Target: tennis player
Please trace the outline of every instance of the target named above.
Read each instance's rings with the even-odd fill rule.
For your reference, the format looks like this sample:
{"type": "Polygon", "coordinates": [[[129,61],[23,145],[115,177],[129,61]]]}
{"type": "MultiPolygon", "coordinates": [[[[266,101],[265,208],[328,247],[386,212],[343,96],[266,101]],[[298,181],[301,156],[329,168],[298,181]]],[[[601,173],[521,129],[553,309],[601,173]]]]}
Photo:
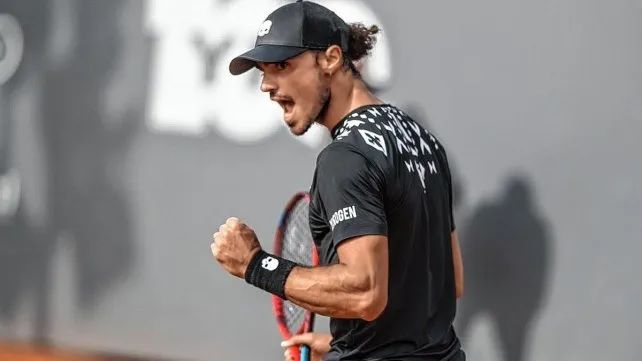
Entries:
{"type": "Polygon", "coordinates": [[[401,110],[378,99],[368,89],[354,65],[372,50],[378,28],[346,23],[333,12],[313,2],[297,2],[282,6],[269,15],[260,27],[254,48],[230,61],[230,72],[236,75],[257,67],[263,75],[261,89],[283,108],[284,120],[293,134],[302,136],[315,121],[328,129],[334,140],[319,154],[312,184],[309,223],[323,266],[306,268],[270,254],[262,249],[253,230],[237,218],[229,218],[213,236],[212,251],[216,260],[231,274],[243,278],[249,283],[319,314],[331,317],[331,335],[308,333],[285,342],[284,346],[305,343],[311,347],[313,360],[466,360],[453,327],[457,297],[463,293],[463,269],[452,213],[451,179],[445,150],[440,142],[401,110]]]}

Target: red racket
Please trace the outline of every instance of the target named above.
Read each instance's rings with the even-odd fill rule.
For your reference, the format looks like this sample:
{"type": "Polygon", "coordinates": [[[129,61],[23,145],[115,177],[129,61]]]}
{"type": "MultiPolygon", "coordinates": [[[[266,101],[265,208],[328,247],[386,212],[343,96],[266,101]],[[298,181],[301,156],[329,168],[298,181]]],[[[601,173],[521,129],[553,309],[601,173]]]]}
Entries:
{"type": "MultiPolygon", "coordinates": [[[[310,198],[308,193],[301,192],[294,195],[287,205],[280,219],[275,237],[274,250],[275,255],[306,266],[317,266],[319,262],[318,254],[311,235],[308,219],[310,198]]],[[[287,300],[284,300],[277,296],[272,296],[273,309],[281,335],[286,340],[294,335],[313,331],[314,313],[307,310],[287,300]]],[[[296,361],[310,361],[310,348],[303,344],[300,348],[293,346],[290,351],[296,361]]]]}

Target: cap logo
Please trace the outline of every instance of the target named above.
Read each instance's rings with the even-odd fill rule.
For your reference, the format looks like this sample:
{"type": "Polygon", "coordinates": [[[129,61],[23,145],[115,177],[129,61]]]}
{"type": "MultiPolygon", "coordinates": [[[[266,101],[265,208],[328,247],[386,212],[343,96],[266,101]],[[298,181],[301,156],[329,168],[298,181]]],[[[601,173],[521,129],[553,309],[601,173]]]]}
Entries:
{"type": "Polygon", "coordinates": [[[265,20],[261,25],[257,34],[260,37],[264,36],[268,34],[270,30],[272,25],[272,21],[270,20],[265,20]]]}

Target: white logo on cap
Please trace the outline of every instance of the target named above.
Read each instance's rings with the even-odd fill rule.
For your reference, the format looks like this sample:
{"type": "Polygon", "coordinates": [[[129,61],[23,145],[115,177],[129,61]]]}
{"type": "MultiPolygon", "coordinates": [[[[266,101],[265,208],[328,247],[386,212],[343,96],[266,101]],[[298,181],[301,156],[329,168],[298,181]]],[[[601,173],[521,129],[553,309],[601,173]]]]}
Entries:
{"type": "Polygon", "coordinates": [[[260,37],[264,36],[268,34],[270,30],[272,25],[272,21],[270,20],[265,20],[260,27],[258,33],[256,34],[260,37]]]}

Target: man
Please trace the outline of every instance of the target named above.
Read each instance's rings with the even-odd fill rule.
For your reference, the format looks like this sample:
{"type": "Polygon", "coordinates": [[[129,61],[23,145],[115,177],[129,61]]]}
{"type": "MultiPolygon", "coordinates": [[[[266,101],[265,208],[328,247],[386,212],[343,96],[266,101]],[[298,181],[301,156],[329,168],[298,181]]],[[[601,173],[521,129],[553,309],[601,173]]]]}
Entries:
{"type": "Polygon", "coordinates": [[[375,42],[376,27],[367,28],[359,24],[348,25],[330,10],[310,2],[295,2],[281,7],[269,15],[259,30],[255,48],[232,60],[230,70],[235,76],[257,66],[263,73],[261,89],[283,108],[285,121],[293,134],[301,135],[316,121],[332,133],[333,142],[320,153],[311,189],[310,226],[323,266],[308,269],[280,258],[276,269],[261,268],[261,260],[273,256],[262,250],[253,230],[235,217],[228,219],[214,235],[211,247],[216,260],[232,275],[245,278],[247,282],[302,306],[316,313],[331,317],[331,335],[308,334],[288,340],[283,346],[305,343],[313,350],[314,360],[466,360],[452,326],[456,299],[463,291],[463,271],[452,215],[451,181],[444,148],[434,137],[394,106],[384,104],[369,91],[354,64],[368,54],[375,42]]]}

